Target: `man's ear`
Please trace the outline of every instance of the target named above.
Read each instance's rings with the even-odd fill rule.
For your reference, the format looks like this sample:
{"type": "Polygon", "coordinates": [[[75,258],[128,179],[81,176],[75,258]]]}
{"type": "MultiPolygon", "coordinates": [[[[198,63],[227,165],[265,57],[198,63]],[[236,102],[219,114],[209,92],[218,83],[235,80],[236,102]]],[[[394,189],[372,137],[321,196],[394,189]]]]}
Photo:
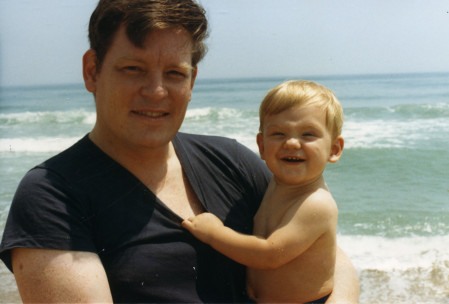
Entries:
{"type": "Polygon", "coordinates": [[[198,68],[199,67],[195,66],[192,71],[192,78],[191,85],[191,89],[193,89],[195,82],[198,70],[198,68]]]}
{"type": "Polygon", "coordinates": [[[97,58],[96,53],[94,50],[90,49],[84,54],[83,59],[83,77],[86,89],[91,93],[95,93],[96,91],[97,66],[97,58]]]}
{"type": "Polygon", "coordinates": [[[189,102],[191,101],[192,96],[192,92],[195,82],[198,70],[197,66],[196,66],[192,69],[191,74],[191,84],[190,91],[191,89],[190,93],[189,102]]]}
{"type": "Polygon", "coordinates": [[[330,155],[328,161],[331,163],[336,163],[340,158],[342,154],[344,146],[344,141],[343,137],[339,136],[334,140],[334,141],[332,145],[330,155]]]}
{"type": "Polygon", "coordinates": [[[259,132],[257,135],[256,139],[259,151],[260,156],[263,161],[264,159],[264,147],[263,138],[263,134],[259,132]]]}

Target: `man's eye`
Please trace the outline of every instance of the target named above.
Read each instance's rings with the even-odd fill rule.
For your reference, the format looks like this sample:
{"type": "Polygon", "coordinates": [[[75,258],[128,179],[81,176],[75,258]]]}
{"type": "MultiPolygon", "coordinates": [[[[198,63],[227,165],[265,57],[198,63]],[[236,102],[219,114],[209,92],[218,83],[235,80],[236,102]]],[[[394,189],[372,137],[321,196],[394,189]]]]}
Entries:
{"type": "Polygon", "coordinates": [[[127,66],[126,65],[125,70],[132,71],[141,71],[141,68],[137,66],[127,66]]]}
{"type": "Polygon", "coordinates": [[[145,70],[141,67],[136,65],[131,65],[127,66],[123,66],[121,69],[123,72],[128,73],[133,75],[135,74],[139,74],[143,72],[145,70]]]}
{"type": "Polygon", "coordinates": [[[178,77],[182,77],[182,78],[186,77],[186,74],[183,72],[175,70],[172,70],[168,72],[168,75],[178,77]]]}

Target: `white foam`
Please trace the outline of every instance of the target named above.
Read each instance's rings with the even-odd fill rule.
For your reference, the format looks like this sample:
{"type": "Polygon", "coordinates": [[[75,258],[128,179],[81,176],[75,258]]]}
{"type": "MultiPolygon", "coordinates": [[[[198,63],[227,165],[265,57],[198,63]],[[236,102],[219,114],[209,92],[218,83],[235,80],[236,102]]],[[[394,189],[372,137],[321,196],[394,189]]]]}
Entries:
{"type": "Polygon", "coordinates": [[[360,303],[449,303],[449,252],[448,247],[449,235],[441,236],[397,238],[391,239],[378,236],[358,236],[338,235],[338,244],[350,258],[358,273],[360,284],[360,303]]]}
{"type": "MultiPolygon", "coordinates": [[[[369,118],[366,120],[355,119],[351,116],[348,116],[344,124],[343,131],[343,135],[345,139],[345,148],[409,148],[415,145],[422,145],[424,140],[434,138],[439,141],[444,141],[449,133],[449,122],[446,117],[426,118],[421,118],[408,120],[394,119],[377,119],[369,118]],[[433,134],[429,138],[428,134],[433,134]]],[[[207,107],[203,108],[187,110],[186,119],[182,128],[192,133],[209,134],[218,135],[236,138],[243,138],[242,143],[254,149],[254,137],[258,130],[258,118],[257,111],[241,110],[230,108],[222,108],[207,107]]]]}
{"type": "Polygon", "coordinates": [[[243,113],[242,111],[237,109],[231,108],[221,108],[203,107],[205,108],[188,109],[185,117],[188,119],[196,119],[210,116],[214,117],[219,120],[226,119],[231,119],[241,117],[243,113]]]}
{"type": "Polygon", "coordinates": [[[449,121],[444,118],[439,118],[435,119],[420,119],[411,121],[381,120],[373,120],[360,122],[349,120],[345,122],[342,135],[345,139],[345,148],[398,148],[409,147],[414,144],[421,144],[422,140],[429,137],[428,134],[443,134],[449,134],[449,121]]]}
{"type": "Polygon", "coordinates": [[[449,240],[449,235],[445,236],[421,236],[397,238],[387,238],[379,236],[358,236],[338,235],[338,241],[339,245],[350,257],[359,270],[372,269],[383,271],[402,270],[419,267],[426,268],[431,267],[433,262],[439,260],[443,260],[449,262],[449,252],[448,248],[449,240]]]}
{"type": "Polygon", "coordinates": [[[0,119],[4,125],[27,124],[39,124],[48,122],[61,123],[70,123],[76,121],[86,124],[93,125],[96,119],[96,113],[94,112],[81,109],[82,110],[62,111],[27,112],[13,113],[0,113],[0,119]]]}
{"type": "Polygon", "coordinates": [[[209,116],[212,110],[210,107],[208,107],[206,108],[188,109],[186,113],[186,114],[185,118],[190,119],[192,119],[200,117],[204,117],[209,116]]]}
{"type": "Polygon", "coordinates": [[[0,152],[30,152],[34,153],[45,152],[58,152],[63,150],[69,147],[81,138],[77,137],[72,137],[68,138],[62,137],[42,137],[40,138],[4,138],[0,139],[0,152]]]}

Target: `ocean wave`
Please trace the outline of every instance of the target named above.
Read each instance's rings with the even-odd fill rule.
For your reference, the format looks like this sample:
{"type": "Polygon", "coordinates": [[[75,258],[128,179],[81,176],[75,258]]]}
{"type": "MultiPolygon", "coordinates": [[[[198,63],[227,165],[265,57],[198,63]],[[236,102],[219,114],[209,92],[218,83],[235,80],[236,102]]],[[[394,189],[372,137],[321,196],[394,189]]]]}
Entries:
{"type": "MultiPolygon", "coordinates": [[[[361,121],[348,119],[344,124],[342,135],[345,139],[345,148],[412,148],[423,144],[426,142],[433,143],[433,146],[438,147],[438,142],[447,143],[449,131],[449,119],[441,117],[442,118],[424,119],[416,119],[403,121],[399,120],[390,120],[380,119],[361,121]]],[[[445,149],[444,145],[441,149],[445,149]]]]}
{"type": "Polygon", "coordinates": [[[210,107],[206,107],[204,108],[188,109],[186,113],[185,119],[198,119],[202,117],[206,117],[210,115],[212,111],[212,108],[210,107]]]}
{"type": "Polygon", "coordinates": [[[349,107],[344,109],[346,119],[355,120],[364,120],[368,119],[371,120],[375,119],[390,120],[392,119],[397,120],[406,120],[406,121],[418,119],[428,119],[449,118],[449,103],[435,103],[433,104],[401,104],[392,106],[360,107],[349,107]]]}
{"type": "Polygon", "coordinates": [[[449,259],[449,253],[447,246],[449,239],[449,235],[442,236],[395,238],[391,239],[377,236],[362,236],[338,235],[338,241],[339,245],[351,259],[358,273],[361,288],[360,303],[393,303],[448,302],[449,298],[449,259]]]}
{"type": "MultiPolygon", "coordinates": [[[[428,148],[433,147],[437,149],[446,149],[448,144],[447,140],[449,133],[449,105],[445,104],[409,106],[416,109],[424,109],[428,108],[430,112],[438,112],[440,115],[428,115],[422,114],[420,119],[417,115],[408,119],[404,119],[394,116],[372,114],[370,109],[365,109],[366,113],[362,115],[356,112],[350,112],[343,126],[343,136],[345,140],[345,149],[358,148],[413,148],[428,143],[428,148]]],[[[183,131],[194,133],[220,135],[235,138],[253,150],[257,149],[255,142],[255,137],[258,132],[259,123],[258,112],[253,110],[242,110],[231,108],[219,108],[205,107],[187,111],[186,118],[182,128],[183,131]]],[[[391,108],[374,109],[377,111],[394,112],[404,112],[409,111],[405,105],[391,108]]],[[[421,110],[416,110],[418,114],[421,110]]]]}
{"type": "Polygon", "coordinates": [[[13,126],[20,125],[18,126],[35,125],[62,124],[86,124],[91,125],[95,124],[96,116],[95,112],[84,110],[75,110],[71,111],[55,111],[33,112],[7,113],[0,113],[0,126],[13,126]]]}
{"type": "MultiPolygon", "coordinates": [[[[425,146],[429,149],[437,149],[444,150],[449,148],[447,139],[449,134],[449,104],[435,104],[433,105],[411,105],[388,108],[363,109],[363,114],[351,109],[347,115],[342,134],[345,139],[345,149],[361,148],[365,149],[380,148],[415,148],[425,146]],[[401,118],[395,114],[411,112],[416,114],[402,115],[410,119],[401,118]],[[434,114],[425,114],[425,109],[434,114]],[[393,113],[391,117],[383,112],[393,113]],[[373,114],[371,111],[379,111],[373,114]]],[[[34,144],[24,144],[33,133],[41,141],[53,141],[45,138],[54,136],[60,138],[64,135],[69,138],[86,133],[95,122],[95,112],[84,110],[73,110],[75,111],[32,112],[0,114],[0,127],[3,131],[2,137],[10,137],[2,140],[3,144],[2,151],[9,150],[9,147],[17,147],[16,150],[25,150],[26,146],[34,146],[34,144]]],[[[252,150],[257,152],[257,147],[255,139],[259,126],[258,110],[250,110],[222,107],[204,107],[188,109],[181,131],[185,132],[203,134],[224,136],[234,138],[241,142],[252,150]]],[[[58,145],[53,145],[52,152],[58,145]]]]}
{"type": "Polygon", "coordinates": [[[369,269],[382,271],[405,270],[413,268],[427,268],[432,267],[435,261],[441,260],[449,263],[449,252],[446,245],[449,244],[449,235],[435,236],[417,236],[411,237],[389,238],[378,236],[346,235],[338,234],[338,240],[339,246],[350,256],[352,261],[357,265],[358,270],[364,270],[369,269]]]}
{"type": "MultiPolygon", "coordinates": [[[[356,223],[350,228],[346,227],[342,228],[347,233],[356,232],[366,234],[375,234],[382,237],[401,236],[417,236],[440,235],[446,235],[449,231],[449,223],[443,222],[438,222],[445,220],[444,217],[436,219],[433,221],[428,221],[428,219],[423,220],[418,217],[410,219],[415,222],[409,223],[405,223],[386,217],[384,219],[373,222],[356,223]]],[[[404,217],[402,214],[397,217],[404,217]]]]}
{"type": "Polygon", "coordinates": [[[211,121],[229,119],[242,118],[258,119],[258,114],[257,110],[245,110],[233,108],[220,108],[208,107],[199,108],[189,109],[186,114],[186,120],[197,120],[207,118],[211,121]]]}
{"type": "Polygon", "coordinates": [[[191,109],[187,111],[186,118],[181,128],[181,131],[191,133],[223,136],[235,139],[255,152],[257,151],[256,136],[259,126],[258,113],[255,111],[242,110],[231,108],[220,108],[207,107],[203,108],[191,109]]]}
{"type": "Polygon", "coordinates": [[[69,147],[81,138],[79,137],[45,137],[41,138],[0,138],[0,152],[28,152],[33,153],[54,152],[58,152],[63,150],[69,147]]]}
{"type": "Polygon", "coordinates": [[[390,112],[391,111],[400,117],[408,119],[428,119],[445,118],[449,118],[449,103],[438,103],[434,104],[421,104],[411,105],[409,104],[399,105],[389,108],[390,112]]]}

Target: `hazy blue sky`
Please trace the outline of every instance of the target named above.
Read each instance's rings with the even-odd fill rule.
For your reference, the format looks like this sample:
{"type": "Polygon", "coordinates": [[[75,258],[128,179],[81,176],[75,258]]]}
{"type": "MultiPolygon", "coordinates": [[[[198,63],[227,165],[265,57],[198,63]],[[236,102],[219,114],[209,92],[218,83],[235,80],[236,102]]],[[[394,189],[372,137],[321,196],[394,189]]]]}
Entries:
{"type": "MultiPolygon", "coordinates": [[[[209,53],[200,65],[199,78],[287,76],[298,77],[310,75],[427,72],[449,72],[449,0],[244,0],[200,0],[208,13],[210,25],[209,53]]],[[[81,83],[81,57],[88,47],[87,26],[90,15],[98,0],[0,0],[0,86],[13,85],[55,83],[81,83]]]]}

